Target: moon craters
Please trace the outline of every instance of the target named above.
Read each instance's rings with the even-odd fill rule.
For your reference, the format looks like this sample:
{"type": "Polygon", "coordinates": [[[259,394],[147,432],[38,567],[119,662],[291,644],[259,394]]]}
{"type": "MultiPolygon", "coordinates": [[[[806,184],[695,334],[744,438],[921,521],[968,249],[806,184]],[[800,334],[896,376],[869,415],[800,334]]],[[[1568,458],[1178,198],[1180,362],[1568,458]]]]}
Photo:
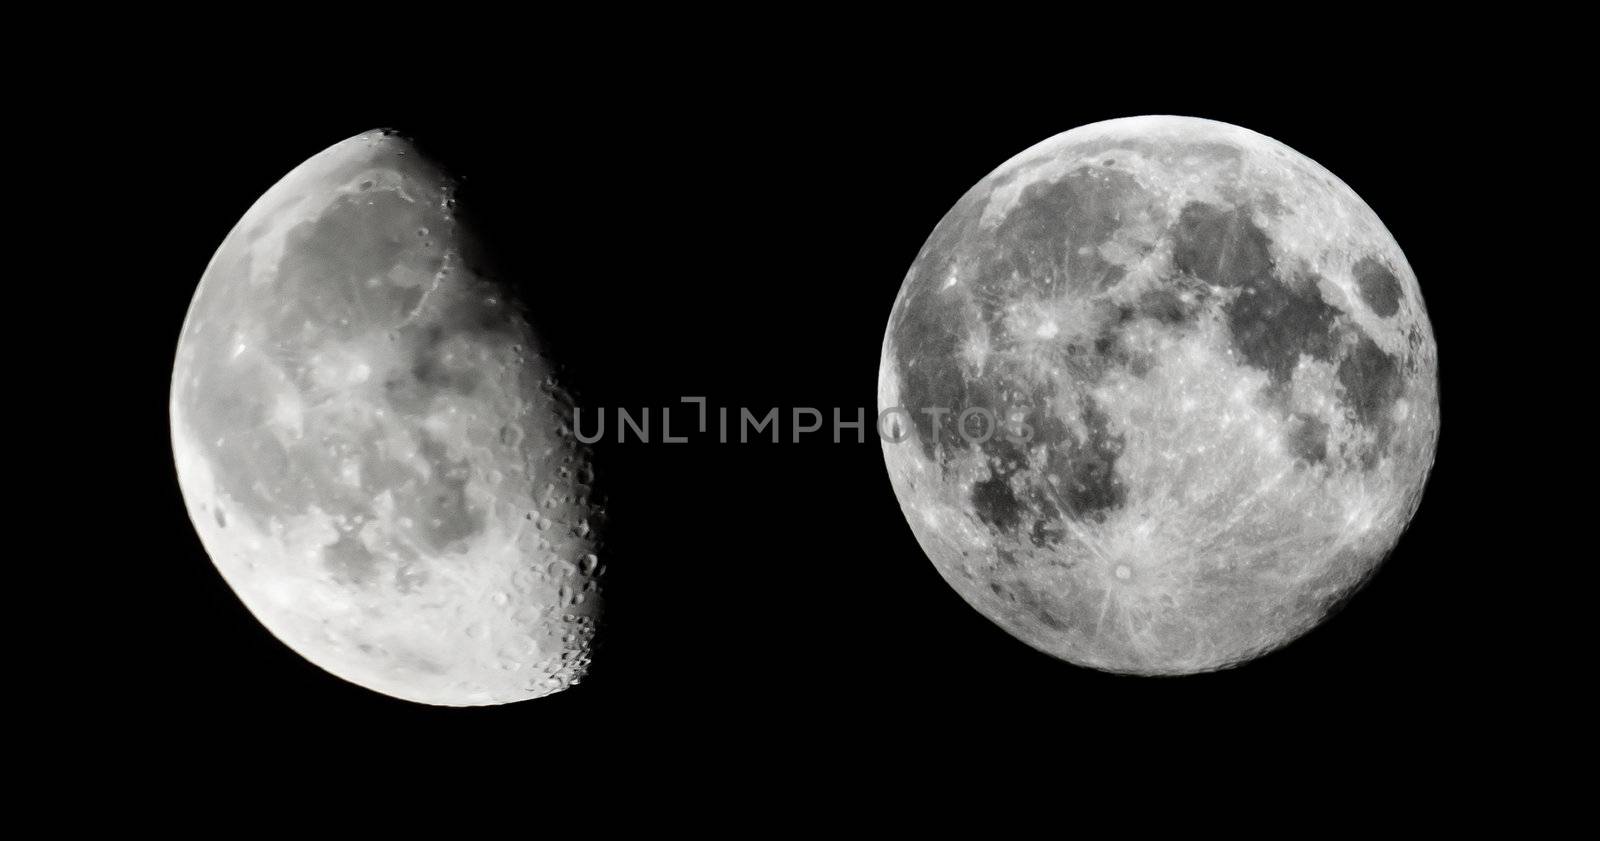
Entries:
{"type": "Polygon", "coordinates": [[[522,290],[499,275],[482,240],[457,216],[458,180],[409,141],[391,132],[372,132],[342,142],[306,161],[263,195],[222,243],[195,292],[174,365],[171,407],[174,454],[191,518],[219,571],[262,625],[302,655],[341,678],[399,698],[445,705],[491,704],[540,697],[582,678],[601,611],[603,504],[593,485],[589,452],[569,434],[573,404],[523,311],[522,290]]]}
{"type": "Polygon", "coordinates": [[[1395,243],[1367,205],[1321,167],[1273,140],[1226,124],[1171,116],[1095,123],[1050,139],[1015,157],[969,191],[937,226],[909,272],[891,315],[880,366],[880,410],[900,404],[912,419],[913,441],[883,443],[891,478],[914,533],[941,573],[974,607],[1029,644],[1076,663],[1117,672],[1184,673],[1226,667],[1283,645],[1314,625],[1373,572],[1406,527],[1431,465],[1438,421],[1435,350],[1416,280],[1395,243]],[[977,405],[1006,420],[1006,434],[976,442],[944,420],[977,405]]]}

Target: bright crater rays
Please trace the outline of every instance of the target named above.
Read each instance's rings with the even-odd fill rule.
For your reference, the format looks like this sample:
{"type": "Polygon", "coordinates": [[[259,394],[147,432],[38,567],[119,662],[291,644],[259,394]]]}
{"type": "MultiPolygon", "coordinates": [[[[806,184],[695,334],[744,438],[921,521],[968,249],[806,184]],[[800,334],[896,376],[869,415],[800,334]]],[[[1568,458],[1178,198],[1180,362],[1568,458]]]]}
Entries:
{"type": "Polygon", "coordinates": [[[1231,666],[1281,646],[1313,627],[1372,574],[1396,543],[1417,507],[1434,454],[1439,423],[1436,348],[1416,278],[1394,240],[1369,207],[1321,166],[1270,138],[1227,124],[1181,117],[1141,117],[1092,124],[1053,137],[1014,157],[965,194],[936,227],[908,274],[891,314],[879,370],[879,409],[900,406],[911,412],[912,439],[883,445],[890,476],[913,532],[942,575],[973,606],[1024,642],[1069,661],[1109,671],[1175,675],[1231,666]],[[948,420],[973,405],[993,411],[1014,432],[977,443],[948,420]]]}

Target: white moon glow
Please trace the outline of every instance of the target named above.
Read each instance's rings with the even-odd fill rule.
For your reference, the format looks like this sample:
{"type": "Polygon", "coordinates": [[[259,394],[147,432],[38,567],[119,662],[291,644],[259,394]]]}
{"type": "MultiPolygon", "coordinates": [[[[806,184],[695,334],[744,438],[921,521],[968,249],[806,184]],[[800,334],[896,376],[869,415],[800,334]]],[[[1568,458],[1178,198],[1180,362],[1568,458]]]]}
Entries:
{"type": "Polygon", "coordinates": [[[883,444],[892,483],[916,537],[946,580],[978,610],[1024,642],[1069,661],[1113,672],[1179,674],[1228,667],[1280,646],[1313,627],[1372,574],[1397,541],[1417,507],[1434,455],[1439,421],[1436,348],[1416,278],[1397,244],[1370,208],[1321,166],[1274,140],[1232,125],[1182,117],[1141,117],[1091,124],[1048,139],[1008,161],[964,195],[938,225],[911,268],[892,311],[879,368],[879,407],[908,409],[911,440],[883,444]],[[1003,429],[984,443],[981,417],[963,431],[957,417],[970,406],[994,411],[1003,429]]]}
{"type": "Polygon", "coordinates": [[[511,286],[496,276],[482,243],[457,215],[457,181],[405,139],[391,132],[370,132],[337,144],[295,168],[253,205],[218,248],[194,295],[177,349],[170,401],[172,445],[188,512],[214,564],[255,617],[296,652],[340,678],[398,698],[439,705],[493,704],[538,697],[564,688],[585,674],[599,611],[601,510],[592,497],[590,456],[571,436],[571,406],[511,286]]]}

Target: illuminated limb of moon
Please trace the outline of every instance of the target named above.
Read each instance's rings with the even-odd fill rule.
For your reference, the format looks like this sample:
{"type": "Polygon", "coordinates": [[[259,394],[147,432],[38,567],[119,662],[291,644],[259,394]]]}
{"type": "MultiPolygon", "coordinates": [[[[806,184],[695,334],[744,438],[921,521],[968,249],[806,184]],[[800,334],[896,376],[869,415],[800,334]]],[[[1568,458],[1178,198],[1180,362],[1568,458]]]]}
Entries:
{"type": "Polygon", "coordinates": [[[1093,124],[1051,138],[1010,160],[967,193],[937,226],[904,281],[885,336],[879,379],[879,407],[904,406],[912,413],[913,439],[883,445],[890,476],[914,534],[946,580],[982,613],[1030,645],[1070,661],[1109,671],[1171,675],[1228,667],[1280,646],[1314,626],[1370,576],[1396,543],[1417,507],[1434,455],[1439,419],[1435,344],[1416,278],[1396,243],[1369,207],[1321,166],[1275,141],[1227,124],[1177,117],[1144,117],[1093,124]],[[1007,424],[1006,434],[975,444],[952,421],[967,406],[991,407],[1007,424]],[[935,408],[955,409],[935,424],[935,408]]]}
{"type": "Polygon", "coordinates": [[[518,302],[456,210],[456,181],[400,135],[374,131],[337,144],[296,168],[252,206],[217,251],[194,296],[177,351],[171,391],[172,444],[189,513],[215,565],[255,617],[296,652],[341,678],[396,697],[433,704],[475,706],[533,698],[560,690],[584,675],[600,610],[602,509],[593,495],[590,456],[570,433],[572,405],[518,302]]]}

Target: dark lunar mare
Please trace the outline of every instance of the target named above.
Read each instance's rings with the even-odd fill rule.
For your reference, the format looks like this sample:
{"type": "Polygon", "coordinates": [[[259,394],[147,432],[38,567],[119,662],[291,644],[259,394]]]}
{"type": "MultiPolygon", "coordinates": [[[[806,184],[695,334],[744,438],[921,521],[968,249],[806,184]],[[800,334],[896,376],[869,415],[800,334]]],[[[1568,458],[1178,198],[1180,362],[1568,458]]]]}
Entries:
{"type": "MultiPolygon", "coordinates": [[[[399,192],[368,179],[286,233],[284,257],[270,286],[237,285],[230,298],[213,295],[213,307],[231,307],[233,314],[204,313],[210,342],[226,342],[232,333],[221,324],[253,323],[252,342],[267,338],[272,365],[251,365],[225,381],[217,371],[201,368],[205,395],[188,417],[199,440],[214,442],[215,481],[259,530],[269,530],[271,517],[302,514],[312,499],[333,510],[352,512],[351,535],[372,515],[373,499],[392,489],[395,514],[414,522],[427,552],[448,551],[483,531],[485,516],[466,495],[471,465],[450,455],[445,444],[424,431],[417,456],[426,463],[425,477],[408,460],[390,454],[378,440],[334,440],[321,449],[287,443],[266,432],[274,405],[262,397],[285,390],[274,378],[283,375],[307,403],[321,402],[323,392],[309,354],[378,332],[396,363],[377,384],[383,402],[398,416],[421,417],[438,398],[474,401],[489,384],[475,351],[481,348],[517,348],[519,353],[543,355],[544,347],[528,348],[527,311],[502,249],[490,248],[477,231],[482,224],[472,201],[446,200],[448,213],[409,201],[399,192]],[[342,459],[362,465],[358,483],[351,484],[327,466],[342,459]],[[430,278],[440,276],[447,289],[428,298],[430,278]],[[469,287],[458,286],[463,269],[478,279],[469,287]],[[428,493],[408,492],[430,482],[433,477],[428,493]],[[409,286],[394,281],[403,277],[415,278],[409,286]],[[457,249],[452,262],[446,247],[457,249]]],[[[374,554],[347,533],[328,546],[324,559],[339,581],[371,584],[376,573],[374,554]]],[[[220,276],[247,276],[250,254],[238,232],[220,255],[241,255],[237,266],[219,266],[220,276]]],[[[398,544],[386,548],[403,561],[395,582],[404,590],[415,583],[411,548],[398,544]]],[[[328,424],[340,424],[336,402],[317,408],[328,424]]]]}
{"type": "Polygon", "coordinates": [[[934,490],[895,461],[917,452],[886,453],[907,518],[934,562],[968,601],[1019,638],[1065,659],[1113,671],[1199,671],[1235,664],[1292,639],[1342,603],[1377,562],[1389,522],[1332,516],[1341,507],[1374,509],[1399,487],[1413,506],[1427,471],[1432,384],[1420,380],[1434,356],[1422,305],[1396,250],[1344,186],[1312,167],[1299,167],[1291,150],[1246,141],[1202,142],[1217,130],[1164,131],[1177,118],[1146,118],[1147,123],[1042,145],[972,189],[940,222],[914,265],[889,328],[886,365],[894,366],[899,403],[910,411],[923,454],[943,477],[934,490]],[[955,420],[965,405],[1025,418],[1033,441],[966,440],[955,420]],[[1181,567],[1172,578],[1116,566],[1132,553],[1156,551],[1181,567]],[[952,491],[968,494],[953,506],[971,521],[943,524],[915,508],[952,491]],[[1147,514],[1195,534],[1192,541],[1130,528],[1133,517],[1147,514]],[[1414,388],[1419,414],[1402,417],[1397,405],[1414,388]],[[1196,474],[1228,484],[1186,485],[1196,474]],[[1062,169],[1068,155],[1091,164],[1062,169]],[[939,423],[925,409],[947,411],[939,423]]]}
{"type": "Polygon", "coordinates": [[[1364,257],[1355,264],[1352,270],[1362,299],[1375,314],[1386,318],[1395,315],[1399,308],[1399,302],[1403,295],[1403,290],[1398,280],[1390,269],[1376,258],[1364,257]]]}
{"type": "MultiPolygon", "coordinates": [[[[1021,299],[1095,295],[1122,278],[1123,270],[1100,257],[1100,248],[1123,223],[1123,208],[1144,198],[1131,177],[1119,171],[1084,166],[1057,181],[1026,186],[1017,204],[993,229],[981,229],[976,222],[989,195],[987,186],[969,193],[934,231],[908,281],[906,303],[891,328],[904,406],[910,411],[925,456],[946,468],[959,456],[978,450],[991,472],[971,489],[975,514],[994,530],[1043,547],[1063,539],[1062,516],[1098,520],[1124,503],[1127,494],[1114,470],[1123,440],[1110,432],[1104,412],[1089,398],[1079,398],[1083,433],[1072,431],[1048,410],[1058,397],[1054,382],[1038,382],[1014,352],[1019,341],[1007,333],[1003,304],[1021,299]],[[981,406],[1003,418],[1020,411],[1030,432],[1026,444],[1000,433],[980,443],[963,436],[956,422],[961,410],[981,406]],[[968,371],[960,357],[963,345],[978,331],[986,333],[991,349],[979,372],[968,371]],[[1029,452],[1043,444],[1046,462],[1034,464],[1029,452]],[[928,410],[951,409],[938,425],[928,410]],[[960,283],[946,283],[954,271],[960,283]]],[[[1098,379],[1106,371],[1105,349],[1065,343],[1047,352],[1086,383],[1098,379]]],[[[1182,308],[1177,300],[1149,302],[1158,317],[1170,316],[1182,308]]]]}
{"type": "Polygon", "coordinates": [[[1104,290],[1123,278],[1123,268],[1104,259],[1098,250],[1123,223],[1122,210],[1130,196],[1138,194],[1138,185],[1127,173],[1098,167],[1080,167],[1057,182],[1040,182],[1025,187],[1017,204],[993,232],[994,244],[987,254],[991,258],[978,279],[980,290],[1018,292],[1028,288],[1040,295],[1067,294],[1090,295],[1104,290]],[[1012,289],[1014,276],[1023,289],[1012,289]]]}
{"type": "Polygon", "coordinates": [[[1297,458],[1312,464],[1323,463],[1327,457],[1327,441],[1329,427],[1327,423],[1311,415],[1299,414],[1294,417],[1296,423],[1286,443],[1291,454],[1297,458]]]}
{"type": "Polygon", "coordinates": [[[1331,360],[1337,347],[1336,321],[1340,312],[1322,300],[1315,275],[1284,275],[1272,261],[1270,238],[1252,221],[1248,206],[1226,210],[1196,201],[1185,206],[1173,231],[1175,270],[1214,285],[1237,290],[1237,295],[1225,310],[1236,350],[1247,364],[1265,371],[1274,387],[1287,385],[1302,354],[1324,361],[1331,360]]]}
{"type": "MultiPolygon", "coordinates": [[[[1027,185],[1013,208],[991,228],[978,224],[995,180],[973,189],[940,221],[908,279],[904,304],[890,328],[902,393],[925,456],[945,469],[961,455],[981,454],[990,473],[973,484],[971,502],[976,516],[995,531],[1042,548],[1063,540],[1062,517],[1097,523],[1126,503],[1127,491],[1115,470],[1125,442],[1091,398],[1075,397],[1081,431],[1071,430],[1048,410],[1059,398],[1053,382],[1039,382],[1017,356],[1019,338],[1007,334],[1006,306],[1023,300],[1096,295],[1123,279],[1123,269],[1101,258],[1101,248],[1126,221],[1126,211],[1146,198],[1133,178],[1120,170],[1086,165],[1055,181],[1027,185]],[[1024,413],[1033,441],[1021,445],[1000,435],[979,444],[961,435],[955,417],[971,405],[1024,413]],[[990,349],[977,372],[962,358],[964,346],[982,332],[990,349]],[[1045,462],[1035,464],[1029,451],[1043,444],[1045,462]],[[951,409],[937,425],[928,409],[951,409]]],[[[1098,336],[1083,345],[1066,340],[1041,350],[1036,342],[1026,352],[1046,354],[1087,389],[1115,367],[1141,377],[1152,362],[1128,351],[1119,340],[1129,323],[1148,318],[1169,329],[1181,329],[1222,296],[1222,312],[1241,362],[1267,373],[1271,398],[1288,414],[1287,388],[1302,357],[1334,364],[1353,420],[1376,433],[1374,448],[1359,454],[1362,465],[1372,467],[1393,436],[1389,410],[1405,389],[1399,364],[1321,296],[1318,276],[1304,269],[1276,265],[1269,235],[1253,221],[1249,205],[1228,208],[1191,201],[1169,228],[1174,273],[1131,305],[1108,309],[1098,336]]],[[[1301,413],[1290,418],[1289,453],[1311,465],[1330,458],[1327,421],[1301,413]]],[[[1381,316],[1395,312],[1401,288],[1388,268],[1368,257],[1356,269],[1364,300],[1381,316]]]]}
{"type": "MultiPolygon", "coordinates": [[[[1362,466],[1371,469],[1387,450],[1395,426],[1390,410],[1404,392],[1404,378],[1397,358],[1385,352],[1350,319],[1321,298],[1318,276],[1274,264],[1270,238],[1252,221],[1248,205],[1228,210],[1195,201],[1185,207],[1174,230],[1174,269],[1214,285],[1237,290],[1237,296],[1224,308],[1234,347],[1245,363],[1265,372],[1273,389],[1280,391],[1288,385],[1302,356],[1336,364],[1345,402],[1355,422],[1376,433],[1373,446],[1358,453],[1362,466]]],[[[1363,258],[1355,268],[1363,298],[1381,315],[1396,312],[1400,287],[1392,272],[1372,258],[1363,258]]],[[[1303,416],[1287,443],[1292,454],[1313,464],[1327,459],[1327,427],[1323,421],[1303,416]]]]}
{"type": "Polygon", "coordinates": [[[1392,439],[1395,425],[1392,407],[1405,393],[1404,375],[1394,357],[1380,349],[1370,337],[1361,334],[1338,366],[1338,379],[1343,389],[1343,399],[1357,423],[1376,433],[1374,446],[1361,450],[1360,457],[1363,467],[1370,469],[1376,466],[1382,454],[1386,452],[1392,439]]]}

